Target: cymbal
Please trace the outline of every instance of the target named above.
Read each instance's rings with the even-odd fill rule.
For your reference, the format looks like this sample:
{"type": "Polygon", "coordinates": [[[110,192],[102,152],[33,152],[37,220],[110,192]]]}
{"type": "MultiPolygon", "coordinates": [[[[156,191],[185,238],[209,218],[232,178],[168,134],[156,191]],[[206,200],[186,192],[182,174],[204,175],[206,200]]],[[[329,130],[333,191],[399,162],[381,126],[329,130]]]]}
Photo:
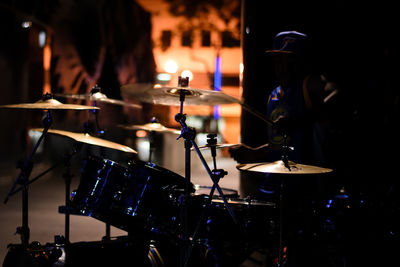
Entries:
{"type": "MultiPolygon", "coordinates": [[[[92,136],[86,133],[78,133],[60,130],[50,129],[49,128],[48,133],[68,137],[76,141],[83,143],[99,146],[108,148],[118,150],[129,153],[137,153],[136,151],[129,147],[110,141],[95,137],[92,136]]],[[[35,128],[31,130],[33,130],[41,132],[43,132],[44,128],[35,128]]]]}
{"type": "MultiPolygon", "coordinates": [[[[240,146],[242,144],[207,144],[203,146],[201,146],[197,147],[201,150],[202,150],[213,147],[218,148],[227,148],[236,146],[240,146]]],[[[191,148],[192,151],[195,148],[191,148]]]]}
{"type": "Polygon", "coordinates": [[[97,107],[83,105],[69,104],[64,104],[54,99],[50,98],[51,99],[40,100],[34,103],[8,104],[10,105],[0,105],[0,108],[4,108],[25,109],[33,109],[52,110],[87,110],[100,109],[97,107]]]}
{"type": "Polygon", "coordinates": [[[272,162],[256,163],[244,164],[240,164],[236,166],[238,170],[257,172],[266,173],[289,174],[317,174],[328,173],[334,171],[331,169],[318,167],[309,165],[299,164],[289,161],[289,168],[287,168],[282,160],[272,162]]]}
{"type": "Polygon", "coordinates": [[[170,86],[154,86],[150,84],[129,84],[121,87],[121,92],[125,95],[146,103],[163,105],[176,106],[180,106],[180,93],[183,92],[185,96],[184,105],[193,106],[202,105],[209,106],[225,104],[232,104],[236,103],[240,104],[240,100],[218,91],[207,90],[188,87],[170,86]]]}
{"type": "Polygon", "coordinates": [[[130,103],[120,100],[108,98],[106,95],[100,92],[95,92],[97,93],[89,94],[65,94],[55,93],[54,96],[68,98],[82,100],[86,100],[97,101],[115,105],[126,106],[126,107],[142,109],[142,105],[130,103]]]}
{"type": "Polygon", "coordinates": [[[180,134],[182,132],[181,131],[176,129],[170,128],[168,128],[159,123],[155,122],[151,122],[143,125],[118,125],[118,127],[128,130],[142,130],[150,132],[167,132],[176,134],[180,134]]]}
{"type": "MultiPolygon", "coordinates": [[[[227,199],[227,201],[228,203],[233,205],[250,206],[264,206],[275,207],[276,205],[275,203],[259,200],[251,200],[236,198],[232,198],[234,199],[227,199]]],[[[220,198],[213,198],[212,201],[214,203],[223,203],[223,200],[220,198]]]]}
{"type": "MultiPolygon", "coordinates": [[[[266,147],[267,147],[270,145],[267,143],[257,147],[252,147],[242,143],[238,143],[236,144],[207,144],[203,146],[200,146],[199,149],[206,149],[214,146],[217,148],[224,148],[237,147],[241,146],[246,148],[250,150],[257,150],[266,147]]],[[[192,151],[195,148],[191,148],[192,151]]]]}

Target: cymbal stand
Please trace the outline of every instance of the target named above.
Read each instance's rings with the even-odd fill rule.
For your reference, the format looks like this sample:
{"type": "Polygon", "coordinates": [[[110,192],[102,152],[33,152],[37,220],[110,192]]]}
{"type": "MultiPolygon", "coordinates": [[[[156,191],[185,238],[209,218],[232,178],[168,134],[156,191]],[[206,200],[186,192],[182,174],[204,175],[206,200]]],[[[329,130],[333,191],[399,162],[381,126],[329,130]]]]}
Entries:
{"type": "Polygon", "coordinates": [[[65,171],[63,175],[64,180],[65,184],[65,232],[64,236],[66,243],[69,243],[70,229],[70,215],[71,209],[70,202],[71,204],[70,195],[70,191],[71,180],[73,176],[71,173],[71,158],[77,153],[80,148],[81,144],[77,143],[74,147],[72,153],[66,154],[65,153],[64,159],[65,171]]]}
{"type": "MultiPolygon", "coordinates": [[[[216,134],[208,134],[207,137],[207,142],[210,146],[211,153],[213,160],[213,164],[214,170],[213,168],[212,174],[216,182],[217,184],[221,178],[228,174],[227,172],[222,169],[217,169],[216,158],[216,146],[215,146],[217,143],[216,134]]],[[[214,194],[216,187],[214,183],[213,185],[208,196],[207,201],[203,207],[203,211],[197,224],[195,230],[191,239],[193,241],[197,240],[197,236],[199,232],[201,225],[206,217],[206,216],[209,211],[209,206],[210,206],[212,202],[212,198],[214,194]]],[[[189,248],[188,255],[187,259],[186,260],[185,265],[186,267],[192,251],[193,245],[192,243],[189,248]]]]}
{"type": "MultiPolygon", "coordinates": [[[[186,184],[183,196],[180,198],[181,211],[182,231],[181,236],[184,242],[188,242],[188,203],[190,195],[191,181],[191,170],[190,166],[191,162],[191,147],[193,146],[201,161],[212,181],[215,187],[223,200],[225,206],[236,225],[237,223],[236,218],[232,210],[227,202],[225,197],[223,193],[207,163],[200,151],[194,139],[196,134],[194,129],[187,126],[186,121],[186,114],[183,114],[183,107],[185,99],[185,94],[188,92],[183,89],[179,89],[180,97],[180,112],[175,115],[175,119],[182,127],[181,134],[177,139],[183,137],[185,146],[185,176],[186,184]]],[[[181,266],[185,266],[189,259],[189,250],[184,245],[181,251],[181,266]]],[[[189,79],[179,77],[178,86],[183,87],[188,87],[189,79]]]]}
{"type": "MultiPolygon", "coordinates": [[[[28,191],[29,177],[33,168],[33,163],[32,159],[52,123],[52,118],[49,110],[47,110],[42,120],[44,128],[42,133],[25,162],[18,167],[22,170],[21,171],[11,188],[4,201],[4,204],[8,202],[9,197],[13,195],[17,184],[20,184],[22,188],[22,226],[17,227],[17,233],[21,235],[21,240],[22,246],[25,250],[29,244],[30,232],[28,224],[28,191]]],[[[45,94],[47,95],[43,95],[43,99],[49,98],[49,94],[45,94]]]]}
{"type": "MultiPolygon", "coordinates": [[[[98,137],[99,135],[99,137],[104,135],[105,131],[101,129],[99,125],[98,114],[99,111],[96,109],[90,110],[90,112],[94,115],[95,123],[95,132],[98,137]]],[[[96,93],[101,92],[101,88],[96,84],[91,90],[90,94],[93,95],[96,93]]],[[[85,131],[90,132],[89,122],[86,122],[84,128],[85,131]]],[[[93,102],[93,107],[95,107],[97,106],[97,102],[95,99],[91,102],[93,102]]]]}
{"type": "MultiPolygon", "coordinates": [[[[97,137],[104,137],[105,133],[105,131],[104,130],[100,128],[98,117],[99,111],[96,109],[94,109],[90,111],[93,113],[95,120],[95,132],[97,137]]],[[[105,235],[104,239],[107,240],[109,240],[111,235],[111,227],[109,223],[105,223],[106,228],[105,231],[105,235]]],[[[101,92],[101,88],[96,84],[91,90],[90,94],[93,95],[96,93],[101,92]]],[[[103,158],[104,156],[104,149],[102,148],[100,148],[100,153],[103,158]]],[[[97,102],[94,98],[93,103],[93,107],[95,107],[97,106],[97,102]]],[[[88,129],[85,129],[85,131],[88,131],[88,129]]]]}
{"type": "Polygon", "coordinates": [[[66,242],[69,242],[69,236],[70,222],[69,218],[70,212],[70,185],[72,176],[70,172],[70,163],[71,159],[79,150],[80,145],[79,142],[76,146],[75,144],[72,153],[66,153],[64,157],[63,161],[58,162],[41,173],[34,178],[30,180],[23,186],[21,186],[13,191],[11,194],[12,195],[24,189],[24,187],[29,185],[36,181],[48,173],[52,171],[56,168],[63,163],[66,168],[65,173],[64,171],[63,177],[65,181],[65,211],[62,212],[65,213],[65,233],[64,237],[66,242]]]}
{"type": "MultiPolygon", "coordinates": [[[[284,207],[284,200],[285,202],[284,195],[286,186],[285,181],[285,177],[283,176],[284,177],[280,177],[280,181],[279,202],[280,212],[279,219],[280,223],[279,228],[279,244],[278,261],[278,265],[276,266],[280,267],[284,265],[283,256],[284,248],[283,235],[284,207]]],[[[289,165],[288,152],[293,150],[293,148],[288,146],[288,138],[287,134],[284,134],[283,137],[282,151],[282,155],[281,157],[283,162],[285,166],[288,170],[292,170],[291,169],[289,165]]]]}

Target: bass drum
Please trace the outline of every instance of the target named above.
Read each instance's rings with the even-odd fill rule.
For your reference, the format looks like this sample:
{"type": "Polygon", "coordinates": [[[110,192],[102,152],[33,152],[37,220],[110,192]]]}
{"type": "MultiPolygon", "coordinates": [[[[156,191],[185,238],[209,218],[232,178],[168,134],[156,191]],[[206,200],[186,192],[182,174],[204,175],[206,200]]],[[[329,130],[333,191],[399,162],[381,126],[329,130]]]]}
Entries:
{"type": "Polygon", "coordinates": [[[185,187],[185,179],[177,174],[156,165],[140,161],[132,161],[126,167],[113,161],[91,156],[84,161],[80,183],[77,189],[73,193],[71,204],[72,208],[76,209],[80,214],[87,215],[129,232],[133,232],[138,231],[142,233],[144,229],[159,232],[167,231],[177,223],[177,217],[179,213],[178,208],[175,202],[179,195],[185,187]]]}

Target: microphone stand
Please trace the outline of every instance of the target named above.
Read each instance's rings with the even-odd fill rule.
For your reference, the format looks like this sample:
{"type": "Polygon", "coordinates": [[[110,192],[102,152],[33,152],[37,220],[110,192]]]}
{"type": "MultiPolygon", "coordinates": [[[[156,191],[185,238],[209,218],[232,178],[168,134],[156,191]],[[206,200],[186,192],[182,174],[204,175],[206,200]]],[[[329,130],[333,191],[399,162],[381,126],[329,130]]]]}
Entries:
{"type": "MultiPolygon", "coordinates": [[[[9,198],[17,192],[22,190],[22,226],[17,227],[17,233],[21,235],[21,241],[23,249],[27,248],[29,244],[30,232],[28,224],[28,193],[29,177],[33,168],[33,157],[52,123],[52,118],[49,110],[47,110],[42,120],[42,122],[44,129],[40,137],[33,148],[29,156],[24,163],[19,166],[21,170],[18,176],[7,195],[4,201],[5,205],[8,202],[9,198]],[[15,191],[17,184],[21,185],[21,190],[15,191]]],[[[42,96],[44,100],[51,95],[47,94],[42,96]]]]}

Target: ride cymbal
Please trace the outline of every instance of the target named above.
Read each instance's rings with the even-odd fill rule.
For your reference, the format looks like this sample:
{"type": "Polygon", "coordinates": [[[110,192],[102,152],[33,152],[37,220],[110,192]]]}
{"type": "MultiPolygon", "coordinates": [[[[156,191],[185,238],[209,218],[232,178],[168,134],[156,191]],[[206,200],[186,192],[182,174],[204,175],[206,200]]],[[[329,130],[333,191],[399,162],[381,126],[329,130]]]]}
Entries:
{"type": "Polygon", "coordinates": [[[333,171],[332,169],[324,168],[310,165],[298,164],[291,161],[288,162],[289,169],[282,160],[278,160],[280,161],[270,162],[258,163],[240,164],[236,166],[239,170],[265,173],[288,174],[317,174],[328,173],[333,171]]]}
{"type": "Polygon", "coordinates": [[[31,109],[52,110],[87,110],[100,109],[97,107],[90,106],[71,104],[64,104],[54,99],[51,98],[49,99],[40,100],[34,103],[22,103],[18,104],[0,105],[0,108],[4,108],[23,109],[31,109]]]}
{"type": "MultiPolygon", "coordinates": [[[[121,151],[129,153],[137,153],[136,151],[131,148],[127,146],[123,145],[110,141],[95,137],[92,136],[86,133],[78,133],[60,130],[49,129],[47,133],[68,137],[76,141],[83,143],[104,147],[121,151]]],[[[43,132],[44,128],[34,128],[36,129],[31,129],[35,131],[43,132]]]]}
{"type": "Polygon", "coordinates": [[[138,100],[146,103],[163,105],[176,106],[180,106],[180,96],[182,92],[185,96],[184,105],[193,106],[202,105],[209,106],[225,104],[240,104],[240,100],[225,94],[219,91],[206,90],[202,89],[197,89],[189,87],[169,86],[154,86],[150,84],[129,84],[121,87],[121,92],[128,97],[134,98],[138,100]]]}

